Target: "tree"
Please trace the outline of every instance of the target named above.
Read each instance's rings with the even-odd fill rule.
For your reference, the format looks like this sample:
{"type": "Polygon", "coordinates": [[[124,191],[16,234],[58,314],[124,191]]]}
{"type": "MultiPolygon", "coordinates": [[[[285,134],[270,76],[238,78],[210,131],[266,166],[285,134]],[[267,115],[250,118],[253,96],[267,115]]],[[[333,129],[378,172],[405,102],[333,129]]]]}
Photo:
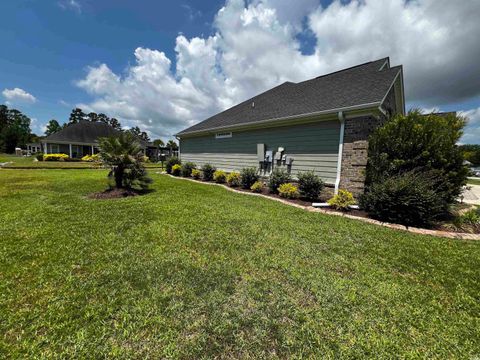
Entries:
{"type": "Polygon", "coordinates": [[[103,113],[99,113],[101,114],[98,114],[98,118],[97,118],[98,120],[97,121],[101,122],[106,123],[108,124],[110,119],[109,118],[108,116],[103,113]]]}
{"type": "Polygon", "coordinates": [[[57,120],[53,119],[51,119],[46,126],[45,135],[48,136],[62,130],[62,126],[59,124],[57,120]]]}
{"type": "Polygon", "coordinates": [[[99,139],[100,151],[100,155],[104,163],[112,169],[107,176],[112,180],[116,189],[132,189],[139,188],[145,191],[152,180],[148,177],[143,162],[143,152],[136,136],[129,132],[122,132],[117,136],[99,139]]]}
{"type": "Polygon", "coordinates": [[[480,145],[474,145],[469,144],[465,145],[461,145],[460,148],[463,154],[465,160],[466,160],[475,165],[480,165],[480,145]]]}
{"type": "Polygon", "coordinates": [[[425,173],[434,171],[441,185],[437,186],[435,191],[440,194],[444,202],[444,211],[455,201],[462,192],[462,186],[466,184],[468,170],[463,164],[463,155],[457,143],[461,137],[466,122],[464,118],[454,114],[438,115],[434,114],[424,115],[417,110],[412,110],[406,115],[397,115],[373,133],[369,140],[369,148],[366,181],[367,193],[372,184],[381,183],[388,178],[405,174],[412,171],[425,173]]]}
{"type": "Polygon", "coordinates": [[[164,147],[164,142],[160,139],[155,139],[154,141],[153,139],[153,144],[158,147],[164,147]]]}
{"type": "Polygon", "coordinates": [[[178,148],[178,147],[177,143],[173,140],[169,140],[166,145],[166,146],[172,150],[177,150],[178,148]]]}
{"type": "Polygon", "coordinates": [[[15,109],[8,109],[8,107],[4,105],[0,105],[0,151],[9,153],[13,153],[16,147],[23,147],[29,140],[31,131],[30,128],[30,118],[15,109]]]}
{"type": "Polygon", "coordinates": [[[89,121],[95,122],[98,121],[98,115],[94,112],[90,112],[87,116],[89,121]]]}
{"type": "Polygon", "coordinates": [[[118,130],[122,130],[122,128],[120,122],[115,118],[110,118],[109,122],[110,126],[111,126],[115,129],[118,130]]]}
{"type": "Polygon", "coordinates": [[[137,137],[145,141],[149,142],[150,140],[148,135],[145,131],[141,131],[141,129],[137,126],[130,128],[128,131],[137,137]]]}
{"type": "Polygon", "coordinates": [[[69,119],[69,124],[77,123],[82,120],[85,120],[87,116],[80,108],[76,108],[72,110],[69,119]]]}

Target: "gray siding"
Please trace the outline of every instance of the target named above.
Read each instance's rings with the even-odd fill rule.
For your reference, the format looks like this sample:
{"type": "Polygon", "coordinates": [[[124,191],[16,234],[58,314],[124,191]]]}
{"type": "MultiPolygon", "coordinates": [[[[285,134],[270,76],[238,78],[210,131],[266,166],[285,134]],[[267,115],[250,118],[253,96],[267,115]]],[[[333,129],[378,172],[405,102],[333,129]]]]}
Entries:
{"type": "Polygon", "coordinates": [[[312,170],[329,183],[335,183],[338,155],[338,145],[340,126],[338,121],[326,121],[313,123],[245,131],[233,131],[233,137],[224,139],[216,139],[214,134],[196,137],[184,138],[180,139],[180,154],[182,161],[191,161],[200,166],[208,162],[220,169],[227,171],[240,170],[245,167],[258,167],[257,154],[257,144],[261,143],[265,144],[266,150],[277,150],[279,146],[285,149],[285,154],[294,158],[291,170],[293,177],[300,171],[312,170]]]}

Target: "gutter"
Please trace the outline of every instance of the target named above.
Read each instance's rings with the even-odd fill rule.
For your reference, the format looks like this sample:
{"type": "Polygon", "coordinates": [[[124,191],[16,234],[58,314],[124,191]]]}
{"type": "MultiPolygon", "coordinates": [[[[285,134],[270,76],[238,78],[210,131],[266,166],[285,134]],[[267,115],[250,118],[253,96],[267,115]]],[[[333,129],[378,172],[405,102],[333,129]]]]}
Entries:
{"type": "Polygon", "coordinates": [[[337,172],[335,184],[335,188],[334,193],[337,194],[339,190],[339,188],[341,177],[342,158],[343,154],[344,130],[345,132],[345,120],[344,115],[342,111],[338,111],[338,118],[340,122],[340,128],[339,147],[337,165],[337,172]]]}
{"type": "Polygon", "coordinates": [[[178,137],[182,137],[182,135],[191,135],[204,133],[208,133],[213,131],[230,129],[234,129],[239,127],[248,126],[253,126],[257,125],[273,123],[284,120],[289,120],[298,119],[311,116],[324,115],[332,114],[340,112],[365,109],[372,108],[378,108],[382,103],[382,101],[378,102],[375,102],[339,108],[320,111],[289,116],[280,118],[275,118],[264,120],[254,122],[242,123],[231,125],[215,127],[206,129],[183,133],[178,133],[173,136],[178,137]]]}

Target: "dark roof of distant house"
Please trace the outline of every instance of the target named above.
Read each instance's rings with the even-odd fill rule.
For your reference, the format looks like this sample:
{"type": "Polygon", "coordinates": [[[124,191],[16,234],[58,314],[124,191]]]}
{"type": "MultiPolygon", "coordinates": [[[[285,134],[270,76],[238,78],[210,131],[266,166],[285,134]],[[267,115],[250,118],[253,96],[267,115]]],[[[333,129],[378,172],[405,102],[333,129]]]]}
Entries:
{"type": "Polygon", "coordinates": [[[390,67],[388,57],[321,76],[298,83],[286,82],[207,119],[182,131],[177,135],[206,131],[213,129],[231,126],[253,124],[260,121],[279,119],[351,107],[370,104],[373,106],[382,102],[397,76],[402,70],[402,66],[390,67]]]}
{"type": "Polygon", "coordinates": [[[82,143],[89,144],[98,142],[98,138],[113,136],[118,134],[120,130],[117,130],[108,124],[103,122],[95,122],[83,120],[69,125],[63,129],[53,134],[42,139],[42,142],[53,142],[57,141],[61,142],[82,143]]]}

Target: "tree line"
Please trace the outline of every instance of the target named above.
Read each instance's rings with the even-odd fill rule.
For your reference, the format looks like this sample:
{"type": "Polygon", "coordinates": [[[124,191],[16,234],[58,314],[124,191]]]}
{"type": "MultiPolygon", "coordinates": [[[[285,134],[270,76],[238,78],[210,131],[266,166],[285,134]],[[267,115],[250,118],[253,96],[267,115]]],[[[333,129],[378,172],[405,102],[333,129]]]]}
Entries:
{"type": "Polygon", "coordinates": [[[20,147],[25,146],[26,143],[33,141],[36,135],[32,134],[30,129],[31,119],[20,111],[15,109],[10,109],[5,105],[0,105],[0,152],[13,153],[16,147],[20,147]]]}
{"type": "Polygon", "coordinates": [[[465,145],[461,145],[460,148],[463,153],[464,159],[477,166],[480,165],[480,145],[477,145],[467,144],[465,145]]]}

